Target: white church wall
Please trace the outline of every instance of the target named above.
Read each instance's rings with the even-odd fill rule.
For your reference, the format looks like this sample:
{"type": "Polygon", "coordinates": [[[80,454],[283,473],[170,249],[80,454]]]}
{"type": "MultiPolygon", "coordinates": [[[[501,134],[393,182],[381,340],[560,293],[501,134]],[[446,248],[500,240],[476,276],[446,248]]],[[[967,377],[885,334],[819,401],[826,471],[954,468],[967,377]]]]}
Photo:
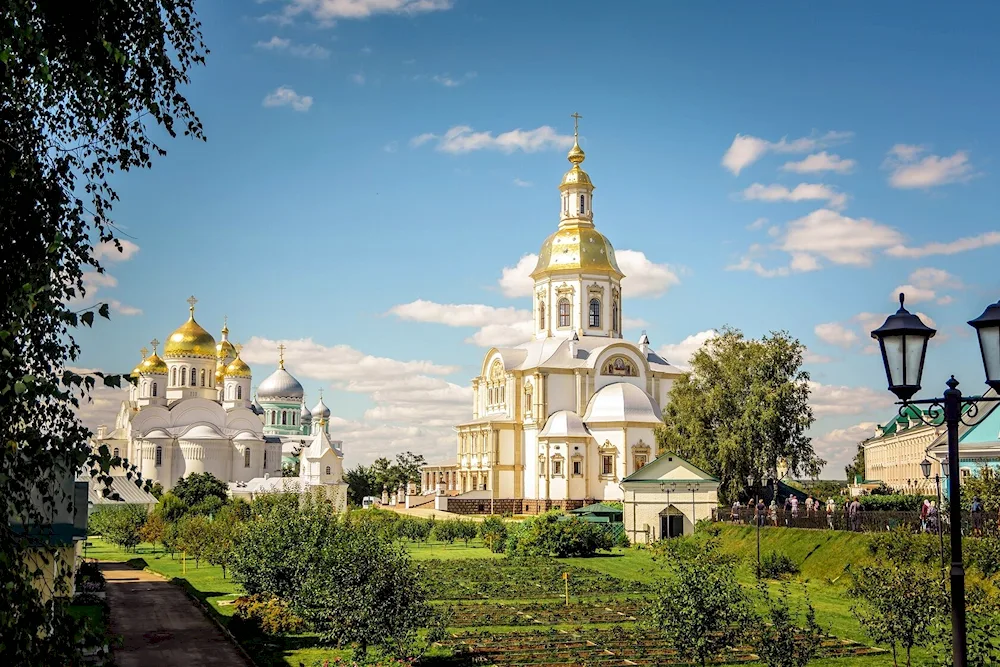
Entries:
{"type": "Polygon", "coordinates": [[[546,380],[547,413],[550,415],[558,410],[570,410],[575,412],[577,408],[576,399],[576,377],[572,374],[550,373],[546,380]]]}
{"type": "Polygon", "coordinates": [[[515,498],[515,476],[521,473],[511,470],[502,470],[498,472],[498,483],[496,497],[501,498],[515,498]]]}
{"type": "Polygon", "coordinates": [[[499,433],[499,458],[496,463],[503,466],[514,465],[515,461],[515,430],[501,430],[499,433]]]}

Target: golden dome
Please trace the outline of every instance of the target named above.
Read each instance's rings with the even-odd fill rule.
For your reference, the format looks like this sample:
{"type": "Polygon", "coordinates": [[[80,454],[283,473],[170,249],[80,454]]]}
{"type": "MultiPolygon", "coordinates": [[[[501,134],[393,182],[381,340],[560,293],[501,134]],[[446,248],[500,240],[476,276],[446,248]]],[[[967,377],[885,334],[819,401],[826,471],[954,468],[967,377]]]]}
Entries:
{"type": "Polygon", "coordinates": [[[220,387],[224,381],[225,371],[226,365],[219,360],[216,366],[215,377],[216,387],[220,387]]]}
{"type": "Polygon", "coordinates": [[[571,225],[559,229],[545,240],[540,250],[537,264],[530,277],[535,278],[551,272],[570,270],[609,274],[622,278],[623,276],[617,264],[613,247],[610,241],[593,227],[586,226],[571,225]]]}
{"type": "Polygon", "coordinates": [[[194,357],[215,358],[217,352],[215,338],[197,323],[193,317],[194,307],[192,302],[189,318],[184,324],[172,333],[168,339],[164,350],[166,358],[194,357]]]}
{"type": "Polygon", "coordinates": [[[583,185],[588,186],[593,190],[593,185],[589,175],[578,166],[575,166],[567,172],[565,174],[560,185],[560,189],[570,186],[576,186],[583,185]]]}
{"type": "Polygon", "coordinates": [[[154,352],[152,355],[145,359],[139,367],[141,373],[146,375],[151,374],[161,374],[166,375],[168,371],[168,368],[164,360],[161,358],[154,352]]]}
{"type": "Polygon", "coordinates": [[[225,338],[216,345],[216,355],[218,359],[233,358],[236,356],[236,350],[232,343],[225,338]]]}
{"type": "Polygon", "coordinates": [[[250,367],[238,356],[225,368],[225,377],[250,378],[252,375],[250,367]]]}

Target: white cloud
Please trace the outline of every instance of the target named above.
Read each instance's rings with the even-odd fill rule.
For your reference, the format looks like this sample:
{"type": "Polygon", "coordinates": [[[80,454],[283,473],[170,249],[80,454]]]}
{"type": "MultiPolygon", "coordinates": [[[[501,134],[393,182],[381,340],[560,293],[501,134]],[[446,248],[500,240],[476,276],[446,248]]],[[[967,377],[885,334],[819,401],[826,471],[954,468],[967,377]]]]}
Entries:
{"type": "Polygon", "coordinates": [[[383,146],[383,151],[389,153],[393,153],[397,152],[398,148],[398,141],[391,141],[383,146]]]}
{"type": "MultiPolygon", "coordinates": [[[[459,368],[422,360],[404,361],[370,355],[346,345],[325,346],[308,339],[284,340],[286,368],[299,377],[320,380],[338,390],[367,395],[373,403],[359,422],[336,417],[331,420],[331,433],[345,441],[345,449],[351,460],[366,460],[408,449],[430,456],[445,454],[447,442],[455,443],[451,426],[471,416],[471,388],[459,386],[440,377],[457,372],[459,368]]],[[[241,356],[251,364],[260,364],[255,370],[255,377],[265,377],[273,367],[278,341],[253,336],[242,349],[241,356]]],[[[336,414],[336,403],[328,400],[336,414]]]]}
{"type": "Polygon", "coordinates": [[[634,329],[643,328],[649,326],[648,322],[644,320],[637,318],[631,318],[623,315],[622,321],[622,325],[623,329],[634,329]]]}
{"type": "Polygon", "coordinates": [[[822,364],[834,362],[834,358],[826,355],[817,354],[807,350],[803,356],[804,363],[809,364],[822,364]]]}
{"type": "Polygon", "coordinates": [[[839,210],[846,205],[847,196],[829,185],[819,184],[800,183],[791,190],[784,185],[776,184],[766,185],[755,183],[745,189],[742,193],[743,199],[770,202],[788,201],[795,202],[813,200],[826,200],[832,208],[839,210]]]}
{"type": "Polygon", "coordinates": [[[727,267],[728,270],[752,271],[763,277],[784,277],[793,273],[812,271],[822,268],[820,257],[836,264],[860,266],[867,266],[872,264],[874,252],[901,244],[903,237],[897,230],[866,218],[852,218],[830,209],[819,209],[801,218],[792,221],[776,233],[777,242],[773,247],[789,254],[789,266],[766,268],[760,263],[760,258],[768,249],[755,243],[740,261],[727,267]]]}
{"type": "Polygon", "coordinates": [[[358,85],[364,85],[366,80],[365,75],[359,72],[351,75],[350,78],[352,82],[358,85]]]}
{"type": "Polygon", "coordinates": [[[532,187],[533,184],[531,182],[525,181],[519,178],[514,178],[513,183],[515,186],[522,187],[532,187]]]}
{"type": "Polygon", "coordinates": [[[291,39],[281,38],[277,36],[273,36],[269,41],[258,41],[255,45],[256,48],[264,50],[274,51],[278,51],[286,49],[291,45],[291,39]]]}
{"type": "Polygon", "coordinates": [[[515,324],[531,318],[530,312],[512,307],[499,308],[480,304],[441,304],[424,300],[417,300],[410,303],[393,306],[388,312],[405,320],[438,323],[456,327],[481,327],[490,324],[515,324]]]}
{"type": "Polygon", "coordinates": [[[883,166],[890,171],[889,182],[893,187],[903,189],[932,187],[950,183],[965,181],[974,176],[972,165],[969,163],[967,151],[956,151],[953,155],[945,157],[931,154],[920,158],[926,149],[921,146],[898,144],[889,151],[883,166]]]}
{"type": "Polygon", "coordinates": [[[1000,244],[1000,232],[992,231],[971,237],[965,237],[946,243],[932,242],[920,247],[908,247],[901,244],[891,247],[886,251],[888,255],[901,258],[921,258],[933,255],[950,255],[981,248],[1000,244]]]}
{"type": "Polygon", "coordinates": [[[785,137],[777,142],[773,142],[753,136],[737,134],[722,160],[722,165],[735,175],[739,174],[743,169],[755,162],[768,152],[787,153],[804,153],[848,140],[853,136],[853,132],[840,132],[832,131],[818,137],[805,137],[789,141],[785,137]]]}
{"type": "Polygon", "coordinates": [[[478,150],[497,150],[508,154],[518,150],[529,153],[553,149],[567,149],[573,145],[573,137],[569,135],[561,135],[553,128],[546,125],[530,130],[515,129],[495,136],[489,131],[476,132],[468,125],[450,127],[443,135],[424,133],[411,139],[411,146],[418,147],[432,140],[436,141],[435,150],[455,154],[460,154],[478,150]]]}
{"type": "Polygon", "coordinates": [[[866,421],[847,428],[841,428],[833,429],[823,435],[812,439],[813,446],[817,454],[828,462],[830,469],[836,470],[850,463],[856,454],[858,443],[874,436],[874,430],[878,424],[866,421]]]}
{"type": "Polygon", "coordinates": [[[509,324],[489,324],[483,326],[471,336],[465,339],[465,343],[470,343],[482,347],[509,347],[521,344],[529,340],[533,333],[533,323],[529,318],[520,322],[509,324]]]}
{"type": "MultiPolygon", "coordinates": [[[[658,264],[650,261],[642,251],[620,250],[615,253],[620,268],[625,275],[622,284],[623,293],[629,297],[658,297],[680,281],[675,271],[667,264],[658,264]]],[[[501,289],[505,296],[512,297],[531,296],[534,283],[530,276],[537,263],[537,254],[527,254],[522,257],[514,267],[504,267],[499,282],[501,289]]]]}
{"type": "Polygon", "coordinates": [[[855,332],[836,322],[818,324],[814,329],[816,336],[825,343],[845,348],[851,347],[858,341],[858,337],[855,332]]]}
{"type": "Polygon", "coordinates": [[[268,107],[276,107],[291,106],[292,109],[299,112],[307,112],[314,102],[311,96],[300,95],[290,88],[285,86],[281,86],[271,93],[266,96],[263,102],[263,106],[268,107]]]}
{"type": "Polygon", "coordinates": [[[848,415],[859,414],[874,409],[892,405],[894,398],[889,392],[884,390],[880,391],[865,387],[854,387],[822,384],[814,381],[809,381],[810,404],[816,416],[835,415],[848,415]]]}
{"type": "Polygon", "coordinates": [[[761,217],[756,219],[749,225],[747,227],[748,230],[755,231],[762,229],[768,224],[768,218],[761,217]]]}
{"type": "MultiPolygon", "coordinates": [[[[89,400],[83,399],[77,413],[86,427],[95,432],[100,425],[105,425],[113,429],[122,401],[128,398],[127,385],[122,389],[105,386],[102,380],[98,379],[96,385],[89,393],[89,400]]],[[[97,370],[72,367],[68,367],[69,370],[82,375],[92,374],[97,370]]],[[[131,367],[123,370],[109,371],[113,373],[130,373],[131,367]]]]}
{"type": "Polygon", "coordinates": [[[691,358],[705,343],[717,335],[715,330],[710,329],[688,336],[680,342],[675,344],[667,344],[660,347],[656,353],[673,365],[683,369],[689,368],[691,358]]]}
{"type": "Polygon", "coordinates": [[[138,245],[133,242],[126,239],[118,239],[121,249],[118,249],[113,241],[102,242],[95,246],[93,250],[93,255],[96,260],[105,260],[110,262],[127,261],[131,259],[140,249],[138,245]]]}
{"type": "Polygon", "coordinates": [[[518,297],[531,296],[534,284],[530,276],[537,263],[537,255],[533,254],[523,255],[514,267],[503,267],[499,285],[504,296],[513,298],[518,297]]]}
{"type": "Polygon", "coordinates": [[[899,293],[905,293],[908,304],[936,300],[939,305],[946,305],[953,300],[951,296],[938,294],[940,289],[959,289],[963,287],[962,280],[944,270],[930,267],[914,270],[909,277],[910,283],[898,286],[890,294],[890,301],[898,301],[899,293]]]}
{"type": "Polygon", "coordinates": [[[815,173],[827,171],[832,171],[838,173],[850,173],[856,165],[855,160],[842,158],[838,155],[822,152],[810,155],[800,161],[793,161],[787,162],[782,166],[781,170],[797,173],[815,173]]]}
{"type": "Polygon", "coordinates": [[[473,71],[458,77],[453,77],[448,74],[434,75],[430,77],[430,80],[444,87],[448,87],[448,88],[461,86],[477,77],[477,73],[473,71]]]}
{"type": "Polygon", "coordinates": [[[138,308],[124,304],[117,300],[112,300],[108,302],[110,307],[115,313],[125,316],[131,316],[140,315],[144,312],[139,308],[138,308]]]}
{"type": "Polygon", "coordinates": [[[310,16],[324,26],[331,26],[338,20],[365,19],[378,14],[398,14],[411,15],[451,9],[453,5],[453,0],[287,0],[281,15],[289,21],[304,14],[310,16]]]}

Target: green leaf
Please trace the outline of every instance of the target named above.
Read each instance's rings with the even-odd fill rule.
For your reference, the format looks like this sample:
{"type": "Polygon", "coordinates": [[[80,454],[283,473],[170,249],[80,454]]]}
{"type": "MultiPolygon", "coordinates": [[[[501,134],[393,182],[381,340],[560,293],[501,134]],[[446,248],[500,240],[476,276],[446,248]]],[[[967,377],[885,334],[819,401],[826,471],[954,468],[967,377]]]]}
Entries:
{"type": "Polygon", "coordinates": [[[87,311],[80,316],[80,321],[89,327],[93,326],[94,317],[94,313],[91,311],[87,311]]]}
{"type": "Polygon", "coordinates": [[[21,395],[27,391],[27,386],[21,381],[17,381],[14,385],[14,389],[16,394],[21,395]]]}

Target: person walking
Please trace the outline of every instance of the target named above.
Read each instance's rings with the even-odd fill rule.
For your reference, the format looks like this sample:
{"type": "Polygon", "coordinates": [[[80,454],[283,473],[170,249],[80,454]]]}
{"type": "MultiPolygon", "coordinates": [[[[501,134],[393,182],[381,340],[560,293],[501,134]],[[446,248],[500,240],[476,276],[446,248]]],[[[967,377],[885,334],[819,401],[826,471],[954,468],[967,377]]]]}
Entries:
{"type": "Polygon", "coordinates": [[[794,496],[786,496],[784,503],[783,513],[786,526],[787,527],[789,526],[790,520],[792,497],[794,496]]]}
{"type": "Polygon", "coordinates": [[[795,496],[791,496],[791,523],[788,525],[795,525],[799,512],[799,499],[795,496]]]}
{"type": "Polygon", "coordinates": [[[928,529],[937,533],[938,526],[938,522],[940,519],[937,507],[935,501],[931,500],[929,504],[927,520],[928,529]]]}
{"type": "Polygon", "coordinates": [[[756,506],[756,518],[759,526],[763,527],[766,523],[766,514],[767,508],[763,499],[764,498],[758,498],[756,506]]]}
{"type": "Polygon", "coordinates": [[[834,514],[836,506],[835,502],[832,496],[829,496],[826,505],[826,513],[828,528],[833,531],[834,528],[834,514]]]}
{"type": "Polygon", "coordinates": [[[813,513],[814,507],[814,501],[810,493],[805,502],[806,517],[811,518],[813,513]]]}
{"type": "Polygon", "coordinates": [[[778,508],[776,500],[772,499],[770,506],[770,517],[774,527],[778,527],[778,508]]]}
{"type": "Polygon", "coordinates": [[[984,507],[980,497],[977,495],[974,497],[970,507],[970,511],[972,519],[973,529],[973,535],[980,538],[982,535],[984,507]]]}
{"type": "Polygon", "coordinates": [[[927,499],[925,499],[922,504],[920,512],[921,532],[928,532],[928,521],[927,517],[930,506],[930,501],[927,499]]]}
{"type": "Polygon", "coordinates": [[[860,518],[861,509],[861,505],[858,499],[856,497],[850,505],[849,512],[850,523],[852,531],[859,532],[861,524],[860,518]]]}
{"type": "Polygon", "coordinates": [[[733,503],[731,510],[731,523],[735,524],[739,523],[739,519],[740,503],[737,498],[733,503]]]}

